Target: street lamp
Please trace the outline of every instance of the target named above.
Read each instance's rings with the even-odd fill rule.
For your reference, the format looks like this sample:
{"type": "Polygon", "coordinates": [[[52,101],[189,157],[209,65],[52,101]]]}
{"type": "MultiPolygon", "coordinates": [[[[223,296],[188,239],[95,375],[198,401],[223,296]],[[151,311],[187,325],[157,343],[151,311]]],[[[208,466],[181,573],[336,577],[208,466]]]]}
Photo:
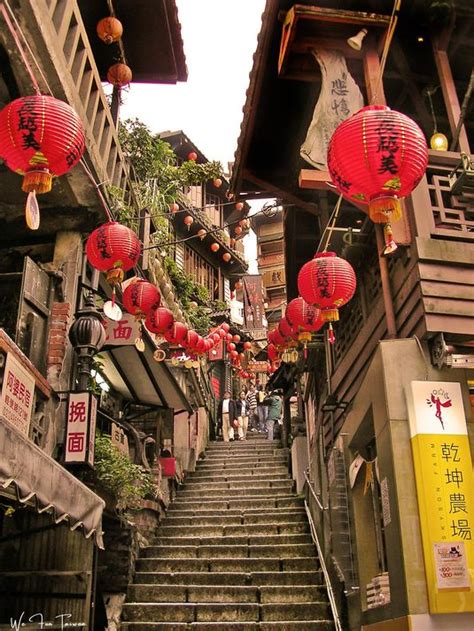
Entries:
{"type": "Polygon", "coordinates": [[[95,354],[100,351],[105,342],[106,336],[106,332],[102,322],[101,316],[95,307],[92,294],[88,294],[85,299],[85,304],[83,308],[77,311],[75,315],[75,320],[70,329],[69,334],[69,338],[73,348],[78,356],[78,391],[87,391],[89,379],[91,375],[92,360],[95,354]]]}

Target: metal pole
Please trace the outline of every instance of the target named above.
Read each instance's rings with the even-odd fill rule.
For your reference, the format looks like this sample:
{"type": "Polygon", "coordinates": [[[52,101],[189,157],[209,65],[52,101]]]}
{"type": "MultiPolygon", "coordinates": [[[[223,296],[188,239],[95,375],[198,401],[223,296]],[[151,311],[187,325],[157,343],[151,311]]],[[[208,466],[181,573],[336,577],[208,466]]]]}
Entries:
{"type": "Polygon", "coordinates": [[[384,247],[384,240],[382,228],[379,224],[375,224],[375,230],[381,280],[383,298],[387,328],[387,336],[389,339],[393,339],[397,337],[397,331],[394,307],[391,290],[389,272],[387,259],[382,254],[384,247]]]}

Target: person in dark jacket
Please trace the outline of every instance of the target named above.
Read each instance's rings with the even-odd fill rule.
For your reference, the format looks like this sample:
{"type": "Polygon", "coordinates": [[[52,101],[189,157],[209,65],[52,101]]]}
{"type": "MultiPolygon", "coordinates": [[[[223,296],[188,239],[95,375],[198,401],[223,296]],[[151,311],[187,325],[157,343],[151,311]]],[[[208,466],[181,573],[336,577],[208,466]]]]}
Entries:
{"type": "Polygon", "coordinates": [[[273,391],[264,401],[268,408],[268,413],[266,421],[267,432],[267,436],[268,440],[273,440],[274,424],[280,420],[282,413],[282,404],[281,399],[277,392],[273,391]]]}
{"type": "Polygon", "coordinates": [[[218,420],[222,425],[223,442],[234,441],[234,423],[237,418],[236,402],[231,397],[231,392],[226,391],[223,398],[218,407],[218,420]]]}
{"type": "Polygon", "coordinates": [[[244,391],[240,391],[239,397],[236,401],[236,408],[239,426],[238,427],[238,434],[240,440],[245,440],[248,428],[249,418],[249,405],[246,398],[246,394],[244,391]]]}

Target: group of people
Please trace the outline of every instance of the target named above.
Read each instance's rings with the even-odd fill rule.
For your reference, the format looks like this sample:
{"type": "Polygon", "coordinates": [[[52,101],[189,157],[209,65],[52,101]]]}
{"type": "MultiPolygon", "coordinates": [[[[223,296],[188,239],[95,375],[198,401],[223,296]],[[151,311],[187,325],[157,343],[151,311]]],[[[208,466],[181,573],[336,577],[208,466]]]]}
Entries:
{"type": "Polygon", "coordinates": [[[232,399],[230,391],[226,391],[218,407],[218,422],[221,429],[224,442],[236,440],[246,440],[248,431],[266,433],[268,440],[273,440],[275,422],[280,423],[282,415],[282,404],[278,391],[266,392],[260,385],[257,389],[254,384],[250,384],[248,391],[242,390],[237,399],[232,399]]]}

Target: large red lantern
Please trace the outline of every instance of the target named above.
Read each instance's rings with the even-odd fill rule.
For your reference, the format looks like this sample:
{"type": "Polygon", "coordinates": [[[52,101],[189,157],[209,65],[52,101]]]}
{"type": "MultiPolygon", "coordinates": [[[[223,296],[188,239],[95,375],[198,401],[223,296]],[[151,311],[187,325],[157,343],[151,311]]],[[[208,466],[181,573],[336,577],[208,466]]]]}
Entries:
{"type": "Polygon", "coordinates": [[[282,318],[279,323],[278,328],[278,329],[280,333],[283,338],[288,338],[292,337],[295,333],[295,331],[289,323],[285,318],[282,318]]]}
{"type": "Polygon", "coordinates": [[[167,341],[172,344],[184,345],[187,338],[188,330],[187,326],[180,322],[175,322],[171,328],[171,329],[166,332],[164,336],[167,341]]]}
{"type": "Polygon", "coordinates": [[[153,308],[148,314],[145,321],[145,325],[148,330],[159,335],[163,335],[172,328],[174,321],[173,313],[168,309],[163,307],[153,308]]]}
{"type": "Polygon", "coordinates": [[[314,332],[319,330],[324,325],[324,321],[322,320],[320,310],[314,306],[309,304],[303,299],[303,298],[299,297],[294,299],[287,305],[285,313],[285,318],[292,328],[296,328],[298,330],[314,332]]]}
{"type": "Polygon", "coordinates": [[[133,314],[138,320],[143,320],[150,311],[160,306],[161,297],[156,286],[149,282],[142,279],[137,279],[128,284],[123,293],[123,304],[129,313],[133,314]]]}
{"type": "Polygon", "coordinates": [[[129,228],[117,222],[110,222],[100,226],[89,235],[86,244],[86,255],[91,265],[100,271],[107,273],[107,280],[111,285],[115,285],[123,281],[125,272],[133,268],[137,263],[141,253],[141,244],[135,232],[129,228]]]}
{"type": "MultiPolygon", "coordinates": [[[[356,277],[352,266],[345,260],[339,257],[333,252],[316,253],[314,258],[303,266],[298,275],[298,290],[304,300],[320,309],[323,322],[331,322],[339,320],[339,314],[338,309],[349,301],[355,293],[356,285],[356,277]]],[[[334,341],[332,326],[330,324],[330,341],[334,341]]]]}
{"type": "Polygon", "coordinates": [[[65,174],[81,159],[85,146],[84,132],[82,122],[78,115],[70,105],[51,96],[38,94],[16,99],[4,107],[0,113],[0,155],[11,170],[23,176],[22,190],[30,194],[27,206],[27,223],[30,228],[37,229],[39,225],[39,212],[33,198],[35,194],[47,193],[51,190],[53,177],[65,174]]]}
{"type": "MultiPolygon", "coordinates": [[[[405,115],[382,105],[372,105],[363,108],[340,124],[336,129],[331,139],[328,149],[328,168],[333,182],[339,192],[347,198],[358,203],[367,204],[369,216],[373,222],[388,224],[401,218],[402,214],[400,199],[410,194],[417,185],[425,172],[428,161],[428,147],[423,133],[416,123],[405,115]]],[[[387,245],[386,254],[397,248],[391,236],[390,224],[385,233],[387,245]]]]}

